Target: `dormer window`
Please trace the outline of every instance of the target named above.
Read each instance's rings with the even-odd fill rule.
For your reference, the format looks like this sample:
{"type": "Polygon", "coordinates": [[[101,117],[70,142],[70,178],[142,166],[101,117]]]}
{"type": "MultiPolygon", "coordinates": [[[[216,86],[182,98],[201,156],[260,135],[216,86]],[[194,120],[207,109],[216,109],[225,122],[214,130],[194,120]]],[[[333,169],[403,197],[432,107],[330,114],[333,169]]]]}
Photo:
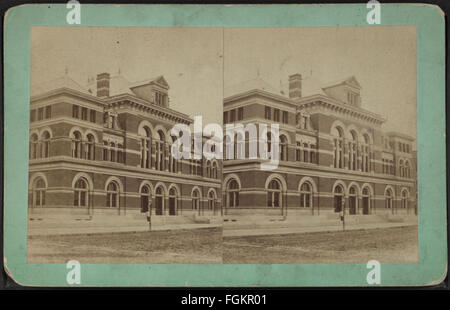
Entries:
{"type": "Polygon", "coordinates": [[[167,95],[163,93],[156,91],[155,94],[155,104],[163,106],[165,106],[166,100],[167,95]]]}
{"type": "Polygon", "coordinates": [[[347,94],[348,96],[347,100],[350,105],[357,105],[358,103],[359,97],[358,99],[358,94],[352,92],[348,92],[347,94]]]}

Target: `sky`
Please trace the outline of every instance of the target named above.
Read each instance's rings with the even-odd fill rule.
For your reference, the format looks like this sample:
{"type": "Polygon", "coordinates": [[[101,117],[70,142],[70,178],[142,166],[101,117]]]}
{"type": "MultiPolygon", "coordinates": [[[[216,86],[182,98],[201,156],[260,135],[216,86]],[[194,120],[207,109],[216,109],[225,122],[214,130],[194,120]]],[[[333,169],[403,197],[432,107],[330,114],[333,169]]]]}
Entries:
{"type": "Polygon", "coordinates": [[[362,107],[388,118],[383,129],[396,131],[416,137],[416,28],[412,26],[360,26],[356,27],[272,28],[196,28],[74,27],[33,27],[31,37],[31,84],[55,78],[67,74],[80,84],[86,84],[88,76],[93,77],[102,72],[108,72],[113,75],[119,72],[132,82],[163,75],[169,84],[170,107],[192,116],[202,114],[204,124],[212,122],[221,123],[222,115],[223,88],[228,86],[259,77],[277,88],[287,83],[289,74],[299,73],[305,76],[312,76],[324,84],[354,75],[361,85],[362,107]]]}

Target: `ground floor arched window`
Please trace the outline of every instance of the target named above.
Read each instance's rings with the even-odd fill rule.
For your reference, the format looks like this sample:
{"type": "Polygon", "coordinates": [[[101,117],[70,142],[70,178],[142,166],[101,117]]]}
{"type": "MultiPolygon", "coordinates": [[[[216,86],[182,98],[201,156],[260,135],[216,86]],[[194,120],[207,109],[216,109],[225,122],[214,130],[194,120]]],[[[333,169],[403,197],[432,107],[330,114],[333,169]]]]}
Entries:
{"type": "Polygon", "coordinates": [[[227,185],[227,199],[228,207],[238,207],[239,205],[239,192],[240,190],[238,182],[234,179],[233,179],[229,181],[227,185]]]}
{"type": "Polygon", "coordinates": [[[385,194],[385,208],[394,210],[393,209],[393,193],[391,189],[389,188],[387,188],[385,194]]]}
{"type": "Polygon", "coordinates": [[[215,211],[216,197],[215,193],[212,189],[208,194],[208,210],[210,210],[215,211]]]}
{"type": "Polygon", "coordinates": [[[108,184],[107,188],[106,205],[106,206],[110,208],[115,208],[119,207],[120,202],[119,201],[120,196],[120,192],[118,184],[114,181],[112,181],[108,184]]]}
{"type": "Polygon", "coordinates": [[[366,187],[364,187],[362,191],[362,213],[365,214],[370,214],[370,207],[371,209],[370,202],[370,190],[366,187]]]}
{"type": "Polygon", "coordinates": [[[355,186],[351,186],[349,190],[348,200],[349,214],[352,215],[356,214],[357,213],[358,205],[358,199],[357,190],[355,186]]]}
{"type": "Polygon", "coordinates": [[[334,208],[335,212],[341,212],[343,211],[344,195],[344,189],[341,185],[337,185],[334,190],[334,208]]]}
{"type": "Polygon", "coordinates": [[[160,186],[156,188],[155,193],[155,214],[158,215],[163,215],[164,211],[164,189],[161,187],[163,186],[160,186]]]}
{"type": "Polygon", "coordinates": [[[407,190],[403,190],[402,193],[402,208],[404,209],[408,209],[408,194],[407,190]]]}
{"type": "Polygon", "coordinates": [[[35,207],[44,207],[46,204],[46,186],[45,181],[40,176],[39,178],[35,180],[32,189],[33,190],[32,197],[32,206],[35,207]]]}
{"type": "Polygon", "coordinates": [[[169,191],[169,215],[176,215],[177,213],[177,200],[178,194],[176,188],[172,187],[169,191]]]}
{"type": "Polygon", "coordinates": [[[88,185],[87,181],[83,178],[81,178],[76,181],[74,189],[74,201],[73,205],[76,207],[86,207],[88,204],[88,185]]]}
{"type": "Polygon", "coordinates": [[[150,207],[149,203],[151,200],[151,189],[149,185],[148,184],[143,186],[142,187],[140,191],[141,210],[141,212],[148,212],[150,207]]]}
{"type": "Polygon", "coordinates": [[[192,194],[192,209],[195,210],[199,210],[200,206],[200,194],[198,190],[196,189],[195,189],[192,194]]]}
{"type": "Polygon", "coordinates": [[[311,184],[308,182],[306,182],[302,184],[300,188],[300,207],[305,208],[309,208],[313,207],[313,193],[311,184]]]}
{"type": "Polygon", "coordinates": [[[270,181],[270,182],[267,189],[267,206],[270,207],[280,207],[282,204],[282,191],[280,182],[276,179],[274,179],[270,181]]]}

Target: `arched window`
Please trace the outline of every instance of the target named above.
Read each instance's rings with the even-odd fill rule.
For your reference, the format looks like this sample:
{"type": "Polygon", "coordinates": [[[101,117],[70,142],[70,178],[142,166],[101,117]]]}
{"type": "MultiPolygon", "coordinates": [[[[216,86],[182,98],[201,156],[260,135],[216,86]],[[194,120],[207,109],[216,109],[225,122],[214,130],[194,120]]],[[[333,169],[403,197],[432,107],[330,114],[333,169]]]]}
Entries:
{"type": "Polygon", "coordinates": [[[341,185],[337,185],[334,190],[334,208],[335,212],[342,212],[343,210],[344,191],[343,187],[341,185]]]}
{"type": "Polygon", "coordinates": [[[86,207],[88,204],[88,185],[87,181],[83,178],[81,178],[76,181],[74,191],[74,204],[72,204],[76,207],[86,207]]]}
{"type": "Polygon", "coordinates": [[[159,139],[156,143],[156,169],[162,171],[165,169],[165,145],[166,147],[165,139],[165,135],[162,130],[158,130],[159,139]]]}
{"type": "Polygon", "coordinates": [[[118,184],[114,181],[112,181],[108,184],[107,188],[106,205],[106,206],[110,208],[114,208],[119,207],[119,204],[120,192],[118,184]]]}
{"type": "Polygon", "coordinates": [[[281,185],[279,181],[280,180],[274,179],[270,181],[270,182],[267,189],[267,206],[270,207],[280,207],[282,204],[281,198],[282,200],[281,193],[282,195],[281,185]]]}
{"type": "Polygon", "coordinates": [[[288,141],[286,136],[284,135],[280,135],[280,151],[279,149],[280,155],[280,160],[283,161],[287,161],[288,159],[288,141]]]}
{"type": "Polygon", "coordinates": [[[211,210],[215,211],[215,204],[216,200],[215,193],[213,190],[211,190],[208,195],[208,209],[211,210]]]}
{"type": "Polygon", "coordinates": [[[165,192],[162,186],[158,186],[156,189],[155,194],[155,214],[158,215],[163,215],[164,211],[164,192],[165,192]]]}
{"type": "Polygon", "coordinates": [[[369,187],[364,187],[362,191],[362,210],[363,214],[370,214],[370,207],[371,209],[370,203],[371,199],[370,194],[370,190],[367,188],[369,187]]]}
{"type": "Polygon", "coordinates": [[[90,160],[94,160],[95,158],[95,139],[93,135],[92,134],[88,134],[87,137],[87,141],[86,146],[87,144],[86,151],[86,159],[90,160]]]}
{"type": "Polygon", "coordinates": [[[177,196],[177,191],[175,187],[172,187],[169,191],[169,215],[176,215],[177,213],[177,196]]]}
{"type": "Polygon", "coordinates": [[[344,132],[342,128],[340,127],[334,127],[331,133],[334,138],[334,167],[337,168],[343,168],[344,157],[343,154],[343,146],[344,132]]]}
{"type": "Polygon", "coordinates": [[[239,205],[239,192],[240,190],[238,182],[234,179],[232,179],[228,182],[227,187],[227,198],[228,207],[238,207],[239,205]]]}
{"type": "Polygon", "coordinates": [[[356,186],[352,186],[349,190],[349,195],[348,199],[349,203],[349,214],[352,215],[356,214],[357,213],[358,205],[358,197],[357,190],[356,186]]]}
{"type": "Polygon", "coordinates": [[[390,209],[394,208],[393,207],[393,194],[391,189],[389,188],[387,188],[385,194],[385,208],[390,209]]]}
{"type": "Polygon", "coordinates": [[[404,177],[404,170],[403,161],[401,158],[399,161],[399,173],[400,177],[404,177]]]}
{"type": "Polygon", "coordinates": [[[195,189],[192,194],[192,209],[194,210],[198,210],[200,207],[200,194],[198,190],[196,189],[195,189]]]}
{"type": "Polygon", "coordinates": [[[42,150],[42,156],[40,157],[47,158],[50,156],[50,135],[48,131],[45,131],[42,136],[42,147],[41,152],[42,150]]]}
{"type": "Polygon", "coordinates": [[[142,186],[140,192],[141,208],[141,212],[148,212],[149,210],[149,203],[151,200],[151,190],[150,186],[146,184],[147,185],[142,186]]]}
{"type": "Polygon", "coordinates": [[[141,146],[140,144],[141,150],[141,167],[144,168],[150,168],[151,166],[151,132],[149,128],[148,127],[144,127],[142,131],[140,132],[141,146]]]}
{"type": "Polygon", "coordinates": [[[371,169],[371,165],[370,161],[372,157],[371,152],[370,143],[370,139],[368,135],[366,134],[363,135],[364,140],[364,144],[362,147],[362,171],[365,172],[369,172],[371,169]]]}
{"type": "Polygon", "coordinates": [[[241,133],[237,133],[235,136],[234,143],[234,159],[245,159],[245,138],[241,133]]]}
{"type": "Polygon", "coordinates": [[[38,138],[37,134],[32,134],[30,138],[30,150],[29,155],[30,159],[36,159],[37,157],[38,151],[37,153],[38,147],[38,138]]]}
{"type": "Polygon", "coordinates": [[[305,208],[309,208],[313,206],[313,193],[311,184],[308,182],[306,182],[302,184],[300,188],[300,207],[305,208]]]}
{"type": "Polygon", "coordinates": [[[408,209],[408,200],[409,196],[407,191],[406,189],[402,191],[402,208],[404,209],[408,209]]]}
{"type": "Polygon", "coordinates": [[[72,157],[77,158],[81,158],[82,156],[82,136],[80,132],[78,131],[74,131],[72,135],[72,157]]]}
{"type": "Polygon", "coordinates": [[[358,138],[356,132],[352,130],[350,133],[350,139],[351,139],[348,144],[349,152],[349,169],[352,170],[356,170],[359,168],[358,161],[358,138]]]}
{"type": "Polygon", "coordinates": [[[211,172],[211,163],[208,159],[206,162],[206,177],[210,178],[212,177],[211,172]]]}
{"type": "Polygon", "coordinates": [[[411,177],[411,171],[410,164],[408,160],[405,160],[404,167],[404,177],[409,178],[411,177]]]}
{"type": "MultiPolygon", "coordinates": [[[[170,145],[169,148],[169,171],[175,173],[178,171],[178,162],[173,155],[171,149],[172,145],[170,145]]],[[[172,144],[176,141],[176,137],[172,136],[172,144]]]]}
{"type": "Polygon", "coordinates": [[[215,179],[217,179],[217,163],[218,162],[214,161],[212,163],[211,173],[212,175],[211,177],[215,179]]]}
{"type": "Polygon", "coordinates": [[[46,186],[45,181],[41,178],[40,177],[34,181],[33,192],[33,202],[32,206],[35,207],[44,207],[46,203],[46,186]]]}

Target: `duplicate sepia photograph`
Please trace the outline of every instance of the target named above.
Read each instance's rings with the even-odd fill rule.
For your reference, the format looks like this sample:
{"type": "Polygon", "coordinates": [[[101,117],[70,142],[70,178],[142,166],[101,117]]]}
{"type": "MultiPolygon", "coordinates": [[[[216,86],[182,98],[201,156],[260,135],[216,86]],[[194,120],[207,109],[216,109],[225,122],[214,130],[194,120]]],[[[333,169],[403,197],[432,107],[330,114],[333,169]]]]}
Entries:
{"type": "Polygon", "coordinates": [[[417,107],[416,28],[411,26],[347,27],[233,28],[31,27],[31,62],[27,258],[29,263],[62,263],[75,259],[81,263],[142,264],[313,264],[366,263],[371,260],[387,263],[418,263],[417,148],[417,107]]]}

